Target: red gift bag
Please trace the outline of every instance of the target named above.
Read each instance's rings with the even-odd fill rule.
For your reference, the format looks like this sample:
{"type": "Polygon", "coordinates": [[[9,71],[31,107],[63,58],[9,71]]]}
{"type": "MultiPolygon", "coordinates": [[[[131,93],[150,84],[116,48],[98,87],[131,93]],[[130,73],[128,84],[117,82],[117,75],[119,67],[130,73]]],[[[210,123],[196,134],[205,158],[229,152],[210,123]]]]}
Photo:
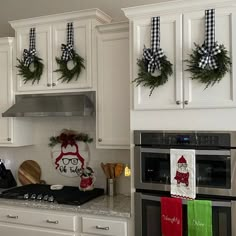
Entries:
{"type": "Polygon", "coordinates": [[[161,197],[161,223],[162,235],[165,236],[182,236],[182,200],[179,198],[173,198],[165,197],[161,197]]]}

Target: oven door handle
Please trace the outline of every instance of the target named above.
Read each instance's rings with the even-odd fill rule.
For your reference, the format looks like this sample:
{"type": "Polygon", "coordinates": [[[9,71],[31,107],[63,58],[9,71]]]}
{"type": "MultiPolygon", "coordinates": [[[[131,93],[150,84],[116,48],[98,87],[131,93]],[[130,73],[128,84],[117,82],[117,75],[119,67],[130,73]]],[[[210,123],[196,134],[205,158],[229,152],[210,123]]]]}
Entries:
{"type": "MultiPolygon", "coordinates": [[[[232,205],[231,201],[212,201],[212,207],[226,207],[230,208],[232,205]]],[[[143,200],[147,200],[160,202],[161,201],[161,197],[157,196],[147,195],[148,194],[137,193],[140,194],[141,199],[143,200]]],[[[187,205],[187,201],[189,200],[182,199],[182,203],[183,205],[187,205]]]]}
{"type": "MultiPolygon", "coordinates": [[[[195,150],[195,154],[198,155],[206,155],[223,156],[229,156],[229,158],[231,154],[230,150],[195,150]]],[[[140,148],[139,152],[140,151],[142,153],[155,153],[166,154],[170,154],[170,149],[152,148],[134,147],[136,148],[140,148]]]]}

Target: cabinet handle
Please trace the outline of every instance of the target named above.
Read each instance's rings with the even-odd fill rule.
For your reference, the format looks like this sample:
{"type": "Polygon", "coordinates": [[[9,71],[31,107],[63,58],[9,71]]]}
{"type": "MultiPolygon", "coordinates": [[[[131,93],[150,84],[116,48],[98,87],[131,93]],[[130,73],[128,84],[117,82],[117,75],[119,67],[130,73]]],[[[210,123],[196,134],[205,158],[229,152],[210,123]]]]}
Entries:
{"type": "Polygon", "coordinates": [[[182,103],[178,100],[177,102],[176,100],[176,104],[179,105],[182,103]]]}
{"type": "Polygon", "coordinates": [[[7,138],[7,141],[11,141],[11,138],[7,138]]]}
{"type": "Polygon", "coordinates": [[[50,87],[52,85],[49,83],[47,83],[47,87],[50,87]]]}
{"type": "Polygon", "coordinates": [[[105,227],[99,226],[97,224],[96,229],[103,230],[109,230],[109,227],[105,227]]]}
{"type": "Polygon", "coordinates": [[[16,215],[7,215],[7,218],[16,219],[18,219],[18,216],[16,215]]]}
{"type": "Polygon", "coordinates": [[[188,100],[185,100],[184,103],[186,105],[188,105],[188,100]]]}
{"type": "Polygon", "coordinates": [[[52,86],[56,86],[56,83],[52,83],[52,86]]]}
{"type": "Polygon", "coordinates": [[[102,139],[100,138],[99,137],[98,142],[102,142],[102,139]]]}
{"type": "Polygon", "coordinates": [[[56,220],[55,221],[47,219],[46,222],[50,224],[58,224],[59,222],[60,221],[56,220]]]}

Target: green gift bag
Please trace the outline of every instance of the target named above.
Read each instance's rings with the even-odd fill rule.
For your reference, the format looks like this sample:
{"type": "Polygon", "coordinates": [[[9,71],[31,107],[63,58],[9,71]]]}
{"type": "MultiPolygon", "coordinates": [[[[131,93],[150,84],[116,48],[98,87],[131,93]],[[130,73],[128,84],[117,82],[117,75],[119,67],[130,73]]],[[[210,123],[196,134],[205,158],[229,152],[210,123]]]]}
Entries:
{"type": "Polygon", "coordinates": [[[189,200],[188,203],[187,207],[188,217],[188,236],[212,236],[212,206],[211,201],[199,200],[189,200]]]}

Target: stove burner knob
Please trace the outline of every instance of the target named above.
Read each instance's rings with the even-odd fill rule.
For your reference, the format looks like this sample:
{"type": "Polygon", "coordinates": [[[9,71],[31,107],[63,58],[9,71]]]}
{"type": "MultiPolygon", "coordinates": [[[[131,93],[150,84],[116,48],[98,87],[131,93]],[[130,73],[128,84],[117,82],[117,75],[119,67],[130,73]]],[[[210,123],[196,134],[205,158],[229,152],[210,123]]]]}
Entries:
{"type": "Polygon", "coordinates": [[[44,195],[40,194],[37,196],[37,200],[42,200],[43,196],[44,195]]]}
{"type": "Polygon", "coordinates": [[[36,194],[32,194],[30,198],[30,199],[35,200],[36,198],[36,194]]]}
{"type": "Polygon", "coordinates": [[[27,192],[25,195],[24,193],[23,199],[25,199],[25,200],[29,199],[29,194],[27,192]]]}
{"type": "Polygon", "coordinates": [[[51,195],[48,199],[49,202],[54,202],[54,197],[52,196],[51,195]]]}
{"type": "Polygon", "coordinates": [[[43,197],[43,198],[44,201],[48,201],[48,197],[50,196],[46,195],[43,197]]]}

